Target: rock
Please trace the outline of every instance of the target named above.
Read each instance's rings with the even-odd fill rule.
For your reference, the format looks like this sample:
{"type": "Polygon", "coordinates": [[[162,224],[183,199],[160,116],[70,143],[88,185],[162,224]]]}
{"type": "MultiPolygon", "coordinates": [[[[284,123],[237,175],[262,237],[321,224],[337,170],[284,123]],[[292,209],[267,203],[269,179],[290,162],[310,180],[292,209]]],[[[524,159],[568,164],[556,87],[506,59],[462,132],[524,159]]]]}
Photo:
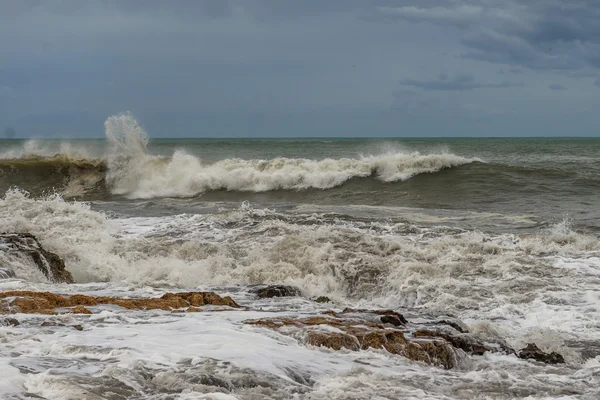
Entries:
{"type": "Polygon", "coordinates": [[[11,255],[28,257],[50,281],[58,283],[73,283],[73,279],[69,271],[67,271],[63,260],[57,255],[44,249],[36,238],[36,237],[28,233],[4,233],[0,235],[0,251],[8,253],[11,255]]]}
{"type": "Polygon", "coordinates": [[[71,313],[76,314],[92,314],[92,311],[88,309],[84,306],[83,305],[79,305],[71,309],[71,313]]]}
{"type": "Polygon", "coordinates": [[[254,320],[246,321],[247,324],[261,326],[277,330],[281,333],[301,338],[305,344],[320,347],[326,347],[335,350],[345,349],[351,351],[374,349],[380,349],[415,360],[449,369],[455,366],[457,362],[457,356],[452,345],[444,340],[440,339],[429,339],[407,338],[401,330],[382,327],[376,317],[376,312],[369,313],[364,309],[362,319],[340,313],[327,317],[289,318],[254,320]],[[324,325],[335,329],[323,329],[324,325]]]}
{"type": "Polygon", "coordinates": [[[13,318],[4,318],[0,319],[0,326],[16,326],[20,325],[20,323],[17,319],[13,318]]]}
{"type": "Polygon", "coordinates": [[[385,315],[380,318],[380,321],[385,324],[386,323],[393,324],[391,325],[398,326],[403,326],[405,323],[398,316],[392,315],[385,315]]]}
{"type": "Polygon", "coordinates": [[[73,328],[79,331],[83,331],[83,326],[81,325],[74,325],[73,328]]]}
{"type": "Polygon", "coordinates": [[[438,321],[433,322],[433,324],[440,325],[447,325],[451,327],[461,333],[469,333],[469,329],[468,328],[463,322],[456,320],[443,319],[438,321]]]}
{"type": "Polygon", "coordinates": [[[73,307],[72,313],[92,313],[83,306],[95,306],[101,304],[107,304],[116,305],[128,309],[144,310],[157,309],[170,311],[183,308],[209,305],[220,306],[226,306],[236,308],[240,307],[234,300],[227,296],[222,297],[212,292],[196,292],[168,293],[159,298],[129,298],[107,297],[97,297],[82,295],[63,296],[47,292],[15,291],[0,292],[0,299],[6,299],[0,306],[0,312],[17,313],[17,312],[28,313],[55,314],[55,308],[73,307]]]}
{"type": "Polygon", "coordinates": [[[340,350],[343,348],[354,351],[360,350],[360,345],[356,337],[347,334],[332,332],[310,331],[306,333],[305,342],[310,345],[318,347],[327,347],[336,350],[340,350]]]}
{"type": "Polygon", "coordinates": [[[300,296],[301,294],[300,290],[296,287],[283,285],[272,285],[266,287],[255,290],[255,292],[259,298],[263,299],[266,298],[281,297],[285,297],[300,296]]]}
{"type": "Polygon", "coordinates": [[[391,310],[371,310],[359,309],[345,308],[341,313],[363,313],[379,315],[386,316],[392,316],[396,318],[403,324],[409,323],[408,322],[405,317],[401,314],[395,311],[391,310]]]}
{"type": "Polygon", "coordinates": [[[317,298],[314,301],[318,303],[330,303],[331,301],[331,299],[329,297],[325,296],[321,296],[317,298]]]}
{"type": "Polygon", "coordinates": [[[413,333],[413,337],[420,338],[441,338],[452,344],[454,347],[459,348],[468,353],[476,355],[481,355],[486,352],[493,351],[488,347],[468,334],[456,333],[452,334],[452,333],[428,330],[418,330],[413,333]]]}
{"type": "Polygon", "coordinates": [[[522,359],[533,359],[537,361],[549,364],[554,364],[565,363],[564,357],[558,353],[554,352],[549,353],[545,353],[534,344],[529,342],[525,348],[520,350],[517,356],[522,359]]]}
{"type": "Polygon", "coordinates": [[[56,321],[45,321],[39,326],[46,327],[53,326],[51,327],[58,326],[65,326],[64,324],[55,322],[56,321]]]}

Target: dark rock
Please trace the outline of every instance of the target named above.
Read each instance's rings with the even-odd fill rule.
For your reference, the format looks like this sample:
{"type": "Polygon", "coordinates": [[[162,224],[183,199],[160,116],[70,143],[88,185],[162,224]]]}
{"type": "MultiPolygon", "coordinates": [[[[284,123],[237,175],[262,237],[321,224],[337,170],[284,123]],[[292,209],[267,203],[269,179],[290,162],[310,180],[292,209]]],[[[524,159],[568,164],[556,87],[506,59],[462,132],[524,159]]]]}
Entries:
{"type": "Polygon", "coordinates": [[[429,330],[418,330],[413,333],[413,337],[431,337],[442,338],[457,348],[459,348],[470,354],[481,355],[486,352],[492,351],[493,350],[470,335],[462,333],[456,333],[454,334],[445,332],[429,330]]]}
{"type": "Polygon", "coordinates": [[[380,318],[380,321],[385,324],[386,323],[393,324],[391,325],[398,326],[403,326],[405,323],[398,316],[394,315],[385,315],[380,318]]]}
{"type": "Polygon", "coordinates": [[[359,309],[345,308],[341,313],[357,313],[372,314],[384,316],[391,316],[396,318],[403,324],[409,323],[408,322],[405,317],[401,314],[395,311],[391,310],[373,310],[359,309]]]}
{"type": "Polygon", "coordinates": [[[79,331],[83,331],[83,326],[79,325],[74,325],[73,328],[79,331]]]}
{"type": "Polygon", "coordinates": [[[300,290],[296,287],[283,285],[272,285],[256,290],[255,292],[259,298],[263,299],[264,298],[283,297],[300,296],[301,294],[300,290]]]}
{"type": "Polygon", "coordinates": [[[0,319],[0,326],[16,326],[20,325],[20,323],[17,319],[13,318],[4,318],[0,319]]]}
{"type": "Polygon", "coordinates": [[[463,323],[460,321],[456,320],[456,321],[444,319],[436,322],[434,323],[439,324],[448,325],[456,330],[461,333],[469,333],[468,327],[463,323]]]}
{"type": "Polygon", "coordinates": [[[331,301],[331,299],[329,297],[325,296],[321,296],[317,298],[314,301],[318,303],[330,303],[331,301]]]}
{"type": "Polygon", "coordinates": [[[51,327],[58,326],[65,326],[64,324],[55,322],[56,321],[44,321],[40,326],[44,327],[48,327],[53,326],[51,327]]]}
{"type": "Polygon", "coordinates": [[[0,235],[0,251],[18,256],[23,255],[30,258],[33,262],[51,282],[66,283],[73,283],[73,278],[69,271],[67,271],[63,260],[57,255],[44,249],[36,238],[36,237],[28,233],[5,233],[0,235]]]}
{"type": "Polygon", "coordinates": [[[549,353],[545,353],[534,344],[529,342],[525,348],[520,350],[517,356],[522,359],[533,359],[537,361],[549,364],[554,364],[565,363],[564,357],[558,353],[554,352],[549,353]]]}

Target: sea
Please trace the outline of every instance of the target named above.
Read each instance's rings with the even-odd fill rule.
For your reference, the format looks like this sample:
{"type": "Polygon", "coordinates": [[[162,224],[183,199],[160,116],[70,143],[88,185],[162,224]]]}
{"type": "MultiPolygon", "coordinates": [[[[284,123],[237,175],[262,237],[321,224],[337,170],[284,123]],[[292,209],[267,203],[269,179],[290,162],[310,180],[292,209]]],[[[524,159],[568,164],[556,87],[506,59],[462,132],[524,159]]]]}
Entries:
{"type": "Polygon", "coordinates": [[[131,114],[119,114],[105,120],[106,138],[79,140],[0,140],[0,232],[33,233],[45,248],[61,256],[76,283],[51,284],[35,266],[22,263],[0,266],[12,269],[16,276],[0,280],[0,290],[30,290],[130,297],[154,297],[173,291],[207,290],[230,296],[248,310],[177,314],[162,311],[102,310],[90,316],[61,316],[67,322],[83,318],[84,332],[39,327],[44,316],[19,313],[20,328],[0,327],[0,399],[214,399],[590,399],[600,399],[600,138],[497,138],[381,139],[358,138],[270,139],[150,139],[131,114]],[[507,354],[491,353],[469,357],[459,367],[447,370],[379,350],[339,351],[308,346],[275,331],[245,324],[246,319],[268,316],[308,316],[343,307],[396,310],[409,318],[456,318],[480,337],[504,341],[515,350],[534,342],[544,351],[563,354],[566,364],[547,365],[507,354]],[[292,285],[300,289],[302,296],[257,300],[251,289],[264,284],[292,285]],[[207,377],[229,381],[229,386],[207,384],[207,377]],[[329,296],[331,305],[313,302],[317,296],[329,296]]]}

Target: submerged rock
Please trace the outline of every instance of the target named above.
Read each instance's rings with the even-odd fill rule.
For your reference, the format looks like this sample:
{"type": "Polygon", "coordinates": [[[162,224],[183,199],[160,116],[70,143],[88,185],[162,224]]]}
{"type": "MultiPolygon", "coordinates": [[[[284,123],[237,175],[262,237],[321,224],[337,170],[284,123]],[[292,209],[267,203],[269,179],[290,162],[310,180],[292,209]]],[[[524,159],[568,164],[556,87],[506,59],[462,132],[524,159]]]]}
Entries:
{"type": "Polygon", "coordinates": [[[325,296],[319,296],[321,297],[317,297],[314,301],[318,303],[330,303],[331,301],[331,299],[329,297],[325,296]]]}
{"type": "Polygon", "coordinates": [[[20,325],[20,323],[17,319],[13,318],[1,318],[0,321],[0,326],[16,326],[20,325]]]}
{"type": "MultiPolygon", "coordinates": [[[[36,237],[28,233],[4,233],[0,235],[0,252],[5,252],[10,254],[21,255],[30,258],[37,267],[50,281],[58,283],[73,283],[73,279],[71,273],[67,271],[63,260],[57,255],[44,249],[36,238],[36,237]]],[[[2,268],[6,275],[14,277],[14,271],[2,268]]]]}
{"type": "Polygon", "coordinates": [[[282,285],[272,285],[266,287],[255,290],[255,292],[259,298],[263,299],[264,298],[282,297],[286,297],[301,296],[301,291],[297,288],[292,286],[282,285]]]}
{"type": "Polygon", "coordinates": [[[402,319],[397,316],[393,315],[385,315],[380,318],[381,322],[385,324],[390,324],[396,326],[403,326],[406,322],[406,320],[403,321],[402,319]]]}
{"type": "Polygon", "coordinates": [[[549,364],[554,364],[565,363],[564,357],[560,354],[556,352],[547,353],[538,348],[535,344],[529,343],[526,347],[520,350],[517,357],[524,359],[533,359],[537,361],[549,364]]]}
{"type": "Polygon", "coordinates": [[[95,306],[105,304],[116,305],[128,309],[147,310],[152,309],[169,310],[191,307],[196,307],[209,305],[239,308],[240,307],[230,296],[222,297],[212,292],[194,292],[168,293],[159,298],[136,298],[98,297],[83,295],[64,296],[48,292],[14,291],[0,292],[0,299],[6,299],[0,305],[0,313],[29,313],[56,314],[56,308],[74,307],[70,312],[77,313],[92,313],[83,306],[95,306]]]}

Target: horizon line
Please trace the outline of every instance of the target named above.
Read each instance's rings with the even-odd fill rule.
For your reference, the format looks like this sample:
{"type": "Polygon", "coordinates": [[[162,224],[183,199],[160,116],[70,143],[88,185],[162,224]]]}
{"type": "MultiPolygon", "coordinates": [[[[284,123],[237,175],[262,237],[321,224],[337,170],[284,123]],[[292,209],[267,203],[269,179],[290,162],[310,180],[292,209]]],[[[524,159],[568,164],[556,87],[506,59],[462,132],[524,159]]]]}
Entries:
{"type": "MultiPolygon", "coordinates": [[[[226,137],[149,137],[149,141],[156,140],[387,140],[392,140],[405,139],[412,140],[435,139],[536,139],[600,139],[600,136],[420,136],[380,136],[376,137],[354,136],[314,136],[282,137],[255,136],[245,137],[228,136],[226,137]]],[[[106,137],[99,136],[95,137],[29,137],[7,138],[0,138],[5,141],[18,140],[106,140],[106,137]]]]}

